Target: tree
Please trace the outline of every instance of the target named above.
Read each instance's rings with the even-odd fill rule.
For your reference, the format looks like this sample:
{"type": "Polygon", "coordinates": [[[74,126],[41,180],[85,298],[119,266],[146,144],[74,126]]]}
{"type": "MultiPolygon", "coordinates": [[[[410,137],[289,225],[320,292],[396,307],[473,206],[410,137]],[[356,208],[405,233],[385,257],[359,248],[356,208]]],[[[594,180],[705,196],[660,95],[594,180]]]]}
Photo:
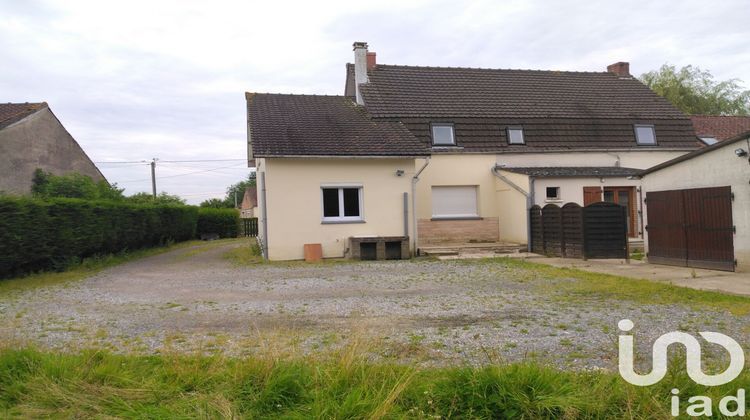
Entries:
{"type": "Polygon", "coordinates": [[[231,206],[227,207],[226,202],[226,200],[217,198],[211,198],[200,203],[200,207],[207,208],[231,208],[234,206],[231,206]]]}
{"type": "Polygon", "coordinates": [[[173,204],[182,205],[186,204],[187,201],[176,195],[171,195],[165,192],[160,193],[155,197],[150,193],[140,192],[133,195],[126,197],[126,200],[138,204],[173,204]]]}
{"type": "Polygon", "coordinates": [[[232,185],[227,188],[226,196],[224,200],[225,207],[235,208],[235,196],[236,194],[237,204],[239,206],[244,196],[244,192],[248,187],[256,185],[256,173],[251,171],[246,180],[241,181],[232,185]]]}
{"type": "Polygon", "coordinates": [[[675,66],[664,64],[659,70],[647,72],[640,76],[640,80],[658,94],[664,97],[679,109],[688,114],[729,115],[750,115],[750,90],[741,90],[742,81],[738,79],[731,79],[724,81],[715,81],[710,72],[701,70],[700,68],[689,65],[677,70],[675,66]]]}
{"type": "Polygon", "coordinates": [[[90,177],[78,173],[74,173],[63,175],[56,175],[46,172],[41,169],[36,169],[32,182],[32,194],[37,197],[42,199],[59,197],[72,198],[76,198],[90,200],[123,200],[123,189],[118,188],[116,183],[111,185],[103,180],[96,182],[90,177]]]}

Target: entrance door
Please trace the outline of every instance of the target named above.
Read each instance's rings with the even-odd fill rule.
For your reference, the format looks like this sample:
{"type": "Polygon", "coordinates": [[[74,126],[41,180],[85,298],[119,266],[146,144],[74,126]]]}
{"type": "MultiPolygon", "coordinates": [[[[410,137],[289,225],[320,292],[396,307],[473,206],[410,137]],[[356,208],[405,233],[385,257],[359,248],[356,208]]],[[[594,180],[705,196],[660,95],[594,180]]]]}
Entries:
{"type": "Polygon", "coordinates": [[[635,191],[634,187],[584,187],[584,206],[597,202],[603,201],[618,204],[628,209],[627,215],[628,217],[628,237],[638,237],[637,226],[637,207],[635,199],[635,191]]]}

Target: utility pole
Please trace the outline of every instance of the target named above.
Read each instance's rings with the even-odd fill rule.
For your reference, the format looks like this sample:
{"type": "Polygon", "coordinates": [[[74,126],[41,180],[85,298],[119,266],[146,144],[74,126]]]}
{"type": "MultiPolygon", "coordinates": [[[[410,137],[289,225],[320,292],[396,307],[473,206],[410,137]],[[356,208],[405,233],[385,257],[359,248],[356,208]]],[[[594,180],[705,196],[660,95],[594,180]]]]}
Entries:
{"type": "Polygon", "coordinates": [[[151,168],[152,192],[153,196],[155,199],[157,195],[156,185],[155,172],[155,170],[157,158],[153,158],[151,164],[150,162],[151,168]]]}
{"type": "Polygon", "coordinates": [[[238,207],[237,202],[237,192],[235,188],[234,195],[234,207],[236,208],[238,207]]]}

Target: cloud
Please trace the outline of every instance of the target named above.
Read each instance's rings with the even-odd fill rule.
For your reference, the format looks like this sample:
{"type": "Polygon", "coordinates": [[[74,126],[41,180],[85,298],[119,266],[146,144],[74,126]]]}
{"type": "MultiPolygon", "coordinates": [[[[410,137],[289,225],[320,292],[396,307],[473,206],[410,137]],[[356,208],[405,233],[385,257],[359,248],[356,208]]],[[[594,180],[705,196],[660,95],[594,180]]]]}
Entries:
{"type": "MultiPolygon", "coordinates": [[[[750,84],[750,50],[745,47],[749,34],[743,19],[750,14],[750,4],[741,0],[708,4],[696,1],[670,2],[643,1],[624,3],[577,1],[469,1],[298,2],[141,0],[125,2],[77,1],[26,1],[0,0],[0,93],[0,101],[45,101],[95,161],[183,160],[245,158],[246,131],[244,91],[342,94],[344,82],[344,63],[352,60],[351,43],[356,40],[368,41],[381,62],[399,64],[601,71],[609,63],[626,60],[637,75],[667,62],[678,65],[694,64],[711,71],[718,79],[741,78],[750,84]]],[[[223,195],[226,186],[247,176],[248,168],[223,168],[232,162],[208,162],[191,167],[161,164],[157,167],[160,177],[212,169],[216,170],[161,179],[158,188],[189,197],[191,202],[223,195]]],[[[150,190],[148,165],[100,165],[112,182],[120,181],[128,193],[150,190]]]]}

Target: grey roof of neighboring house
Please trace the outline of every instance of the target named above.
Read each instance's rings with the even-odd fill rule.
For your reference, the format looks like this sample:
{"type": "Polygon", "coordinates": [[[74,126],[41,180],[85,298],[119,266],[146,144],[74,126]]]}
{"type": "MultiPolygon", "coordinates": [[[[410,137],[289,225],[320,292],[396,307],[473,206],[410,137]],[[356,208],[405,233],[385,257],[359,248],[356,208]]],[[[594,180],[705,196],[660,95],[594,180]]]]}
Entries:
{"type": "Polygon", "coordinates": [[[49,107],[45,101],[40,103],[0,103],[0,129],[1,129],[30,115],[40,110],[49,107]]]}
{"type": "MultiPolygon", "coordinates": [[[[723,140],[717,143],[680,156],[647,169],[638,172],[638,176],[642,176],[673,165],[678,163],[686,161],[696,157],[733,144],[744,140],[746,144],[750,144],[750,130],[729,139],[723,140]]],[[[750,153],[750,149],[745,151],[750,153]]]]}
{"type": "Polygon", "coordinates": [[[621,167],[499,167],[500,170],[542,178],[547,177],[624,177],[636,175],[641,171],[640,169],[621,167]]]}
{"type": "Polygon", "coordinates": [[[399,122],[379,121],[372,119],[365,109],[357,105],[351,98],[343,96],[300,95],[286,94],[246,93],[249,129],[253,155],[257,157],[308,156],[419,156],[429,155],[429,149],[415,137],[399,122]]]}

